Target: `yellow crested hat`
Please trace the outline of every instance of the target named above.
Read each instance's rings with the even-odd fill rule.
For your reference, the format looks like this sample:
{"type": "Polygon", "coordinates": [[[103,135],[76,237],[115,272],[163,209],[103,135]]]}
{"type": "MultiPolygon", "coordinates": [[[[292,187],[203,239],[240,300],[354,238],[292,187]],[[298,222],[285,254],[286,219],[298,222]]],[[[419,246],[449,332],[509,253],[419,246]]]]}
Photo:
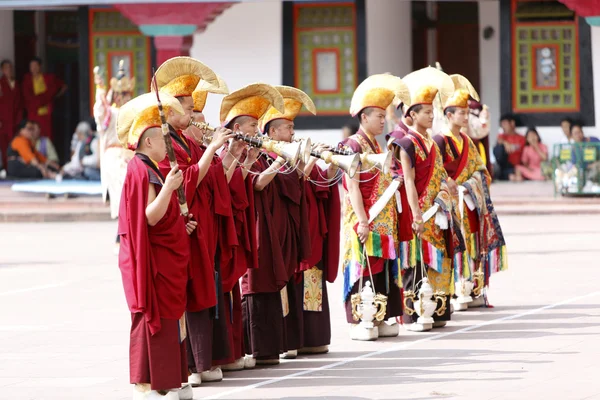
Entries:
{"type": "Polygon", "coordinates": [[[201,62],[191,57],[173,57],[162,64],[156,71],[155,75],[158,88],[162,93],[166,93],[174,97],[183,97],[192,96],[192,94],[202,79],[209,85],[218,87],[219,83],[216,74],[207,66],[201,62]]]}
{"type": "MultiPolygon", "coordinates": [[[[132,150],[137,150],[139,139],[147,129],[161,126],[161,121],[157,105],[156,93],[147,93],[131,100],[121,107],[119,110],[117,121],[117,132],[118,138],[122,146],[132,150]]],[[[162,92],[161,97],[164,113],[167,114],[171,110],[183,115],[184,111],[179,101],[174,97],[162,92]]]]}
{"type": "Polygon", "coordinates": [[[444,106],[444,110],[450,107],[468,108],[468,101],[470,97],[469,91],[465,89],[457,89],[454,93],[446,102],[444,106]]]}
{"type": "Polygon", "coordinates": [[[284,112],[281,112],[271,105],[262,117],[259,124],[260,131],[264,133],[264,130],[268,123],[277,119],[286,119],[292,121],[296,118],[303,106],[305,106],[308,111],[314,115],[316,115],[316,108],[314,103],[310,97],[306,93],[299,89],[288,86],[274,86],[276,90],[280,93],[283,98],[284,104],[284,112]]]}
{"type": "Polygon", "coordinates": [[[401,102],[408,103],[410,99],[410,94],[409,89],[405,83],[399,77],[389,74],[377,74],[368,77],[357,87],[353,95],[349,111],[352,116],[356,116],[359,112],[368,107],[375,107],[385,109],[397,98],[401,102]]]}
{"type": "Polygon", "coordinates": [[[455,90],[462,89],[466,89],[471,97],[475,100],[479,102],[480,98],[477,92],[471,83],[467,78],[462,75],[458,74],[454,74],[450,76],[454,84],[455,90]]]}
{"type": "Polygon", "coordinates": [[[427,67],[422,69],[412,72],[404,77],[403,80],[410,89],[411,99],[407,105],[411,107],[420,104],[433,104],[436,96],[439,92],[441,99],[441,104],[445,104],[448,98],[452,96],[454,92],[454,84],[451,78],[445,73],[435,68],[427,67]]]}
{"type": "Polygon", "coordinates": [[[228,87],[226,83],[221,77],[217,75],[218,82],[218,86],[216,87],[210,84],[203,80],[201,80],[196,88],[192,94],[193,101],[194,105],[193,112],[202,112],[206,104],[208,93],[221,94],[228,95],[229,91],[228,87]]]}
{"type": "Polygon", "coordinates": [[[234,118],[241,116],[249,116],[259,120],[271,106],[281,112],[285,112],[284,100],[279,91],[270,85],[262,83],[254,83],[240,89],[225,97],[222,102],[220,112],[220,119],[223,126],[227,126],[234,118]]]}

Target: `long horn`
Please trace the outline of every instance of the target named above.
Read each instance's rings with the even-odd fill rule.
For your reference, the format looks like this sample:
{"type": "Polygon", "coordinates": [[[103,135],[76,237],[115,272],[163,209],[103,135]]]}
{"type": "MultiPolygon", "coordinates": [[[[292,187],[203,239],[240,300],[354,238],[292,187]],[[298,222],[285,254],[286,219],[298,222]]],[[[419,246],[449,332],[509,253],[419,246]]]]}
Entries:
{"type": "Polygon", "coordinates": [[[272,152],[280,156],[286,160],[286,162],[293,166],[297,163],[298,159],[300,156],[301,144],[296,142],[289,143],[273,140],[263,140],[263,148],[268,151],[272,152]]]}
{"type": "Polygon", "coordinates": [[[302,138],[304,139],[299,139],[294,141],[300,143],[300,158],[304,164],[308,164],[310,160],[311,155],[312,143],[310,138],[302,138]]]}
{"type": "Polygon", "coordinates": [[[314,152],[311,154],[320,158],[327,163],[335,165],[341,169],[351,178],[356,174],[360,165],[360,154],[342,155],[336,154],[330,151],[324,151],[319,154],[314,152]]]}
{"type": "Polygon", "coordinates": [[[390,173],[391,169],[393,156],[392,152],[385,152],[387,153],[375,154],[361,154],[360,156],[362,164],[369,168],[375,167],[381,171],[385,174],[390,173]]]}

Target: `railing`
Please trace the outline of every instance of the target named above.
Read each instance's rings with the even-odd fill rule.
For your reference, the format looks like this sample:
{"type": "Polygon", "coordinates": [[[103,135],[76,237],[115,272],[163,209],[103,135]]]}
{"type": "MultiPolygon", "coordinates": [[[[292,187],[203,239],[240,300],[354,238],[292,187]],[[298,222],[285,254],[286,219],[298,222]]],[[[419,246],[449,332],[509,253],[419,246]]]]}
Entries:
{"type": "Polygon", "coordinates": [[[600,195],[600,142],[589,142],[587,143],[557,144],[554,147],[552,162],[555,195],[559,194],[564,195],[600,195]]]}

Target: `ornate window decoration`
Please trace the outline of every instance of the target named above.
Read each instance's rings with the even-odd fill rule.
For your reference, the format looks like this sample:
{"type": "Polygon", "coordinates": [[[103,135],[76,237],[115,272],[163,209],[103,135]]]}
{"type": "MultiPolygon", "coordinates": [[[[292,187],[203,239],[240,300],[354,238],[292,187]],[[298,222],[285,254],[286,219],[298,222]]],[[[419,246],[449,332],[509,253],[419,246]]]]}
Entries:
{"type": "MultiPolygon", "coordinates": [[[[116,74],[120,60],[124,60],[126,69],[130,77],[134,76],[136,81],[135,90],[135,96],[140,95],[149,91],[151,53],[150,48],[150,39],[142,34],[137,27],[115,9],[107,8],[93,8],[89,10],[90,48],[90,76],[93,76],[93,68],[97,65],[103,69],[106,83],[116,74]]],[[[90,94],[90,104],[94,105],[94,83],[92,78],[90,94]]]]}
{"type": "Polygon", "coordinates": [[[580,112],[579,62],[578,19],[573,12],[559,2],[536,0],[512,0],[512,53],[513,111],[519,113],[580,112]]]}
{"type": "Polygon", "coordinates": [[[357,48],[356,44],[355,3],[311,3],[307,4],[297,3],[293,5],[293,38],[295,62],[294,67],[294,74],[295,86],[306,92],[314,101],[318,111],[318,115],[347,115],[352,95],[358,83],[357,48]]]}

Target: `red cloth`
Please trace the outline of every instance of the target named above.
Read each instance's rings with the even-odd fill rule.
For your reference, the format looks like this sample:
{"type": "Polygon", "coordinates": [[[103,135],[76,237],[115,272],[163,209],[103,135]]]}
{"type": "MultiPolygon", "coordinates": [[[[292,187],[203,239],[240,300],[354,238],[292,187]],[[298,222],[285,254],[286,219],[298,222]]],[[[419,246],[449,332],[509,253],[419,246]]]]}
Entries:
{"type": "Polygon", "coordinates": [[[132,317],[132,325],[130,335],[130,383],[150,383],[152,390],[166,390],[179,388],[182,382],[186,382],[188,377],[188,371],[185,341],[180,342],[179,335],[179,320],[160,319],[162,330],[152,336],[142,313],[134,313],[132,317]]]}
{"type": "Polygon", "coordinates": [[[521,164],[522,153],[526,143],[525,137],[517,133],[512,134],[500,134],[498,138],[499,142],[501,140],[517,147],[517,149],[508,155],[508,159],[510,163],[514,166],[521,164]]]}
{"type": "Polygon", "coordinates": [[[25,108],[27,112],[27,119],[35,121],[40,125],[41,132],[41,136],[48,137],[52,140],[52,120],[53,102],[54,98],[65,83],[53,74],[43,74],[44,79],[46,86],[46,92],[36,95],[34,95],[32,74],[28,73],[24,77],[22,84],[23,99],[25,108]],[[38,115],[39,108],[44,106],[48,107],[48,113],[44,115],[38,115]]]}
{"type": "MultiPolygon", "coordinates": [[[[215,306],[217,302],[214,269],[215,257],[219,245],[221,265],[226,265],[233,255],[233,247],[237,245],[237,238],[231,208],[231,199],[223,167],[219,158],[214,156],[212,164],[201,182],[197,185],[199,169],[198,163],[205,151],[192,140],[173,131],[171,137],[178,165],[184,176],[184,188],[189,211],[198,222],[198,226],[191,236],[191,281],[188,289],[188,311],[197,312],[215,306]]],[[[166,158],[159,163],[159,168],[165,176],[170,170],[169,160],[166,158]]]]}
{"type": "Polygon", "coordinates": [[[319,265],[321,261],[326,280],[331,283],[335,281],[338,270],[340,246],[341,205],[340,201],[339,188],[337,184],[327,187],[327,172],[316,166],[311,171],[310,180],[305,180],[305,187],[310,231],[309,232],[311,243],[311,255],[300,263],[300,270],[303,271],[319,265]]]}
{"type": "MultiPolygon", "coordinates": [[[[303,183],[295,172],[287,174],[279,173],[263,190],[254,192],[254,198],[257,217],[259,268],[248,270],[242,279],[242,294],[269,293],[277,292],[283,288],[299,267],[299,262],[310,255],[310,242],[306,199],[303,183]]],[[[270,164],[262,157],[253,166],[253,172],[259,173],[267,169],[270,164]]]]}
{"type": "MultiPolygon", "coordinates": [[[[189,277],[189,240],[185,227],[185,223],[180,214],[176,193],[173,193],[168,209],[162,219],[154,226],[148,226],[145,211],[148,200],[148,188],[151,180],[156,181],[158,174],[137,155],[129,162],[120,205],[118,232],[121,238],[119,257],[119,267],[121,271],[127,302],[131,313],[143,313],[152,336],[161,330],[161,318],[178,320],[185,310],[186,296],[185,288],[189,277]]],[[[158,194],[161,188],[161,184],[153,184],[158,194]]]]}
{"type": "Polygon", "coordinates": [[[23,112],[21,98],[20,87],[17,82],[12,89],[5,75],[0,78],[0,151],[2,155],[2,159],[6,168],[6,154],[8,146],[13,137],[14,137],[16,128],[23,116],[23,112]]]}

